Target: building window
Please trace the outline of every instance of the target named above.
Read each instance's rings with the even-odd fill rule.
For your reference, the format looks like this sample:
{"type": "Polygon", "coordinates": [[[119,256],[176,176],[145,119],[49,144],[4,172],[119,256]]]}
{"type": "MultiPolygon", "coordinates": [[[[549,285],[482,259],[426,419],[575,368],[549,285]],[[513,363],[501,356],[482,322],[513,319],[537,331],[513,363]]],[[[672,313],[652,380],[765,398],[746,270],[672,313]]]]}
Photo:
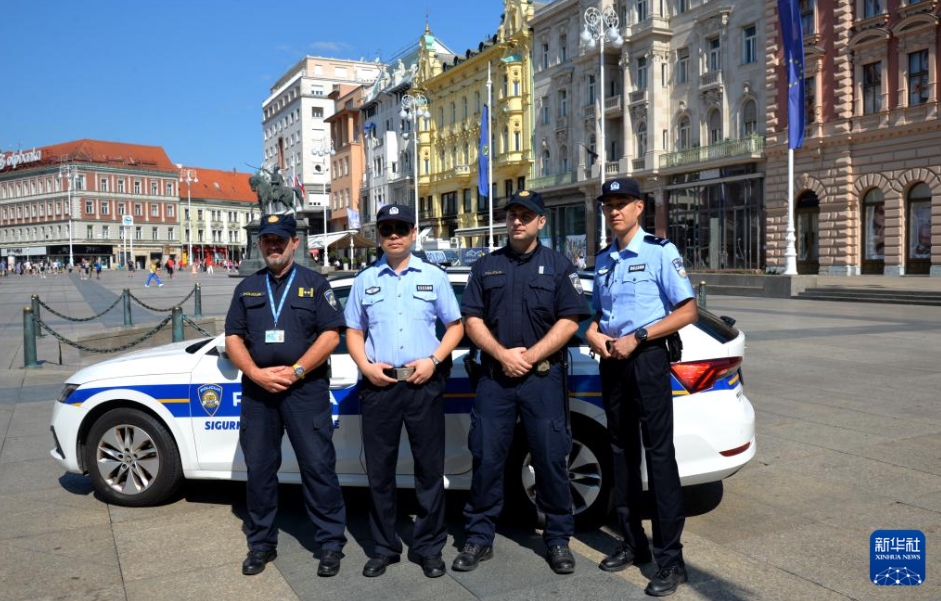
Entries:
{"type": "Polygon", "coordinates": [[[110,229],[109,225],[102,225],[102,238],[105,239],[110,239],[110,229]]]}
{"type": "Polygon", "coordinates": [[[930,188],[924,183],[918,183],[911,190],[908,195],[908,259],[922,259],[928,261],[931,257],[931,212],[932,196],[930,188]]]}
{"type": "Polygon", "coordinates": [[[563,63],[567,61],[567,37],[564,33],[559,36],[559,53],[560,63],[563,63]]]}
{"type": "Polygon", "coordinates": [[[505,153],[510,151],[509,142],[509,130],[507,126],[504,126],[501,136],[501,152],[505,153]]]}
{"type": "Polygon", "coordinates": [[[679,84],[687,83],[689,80],[689,48],[682,48],[677,51],[676,74],[676,83],[679,84]]]}
{"type": "Polygon", "coordinates": [[[885,209],[884,194],[880,188],[872,188],[864,195],[864,225],[865,229],[864,236],[864,260],[884,260],[885,234],[885,209]]]}
{"type": "Polygon", "coordinates": [[[521,151],[521,131],[514,131],[513,138],[514,136],[514,147],[513,149],[515,153],[521,151]]]}
{"type": "Polygon", "coordinates": [[[547,148],[543,153],[542,159],[541,172],[542,176],[549,176],[551,173],[551,156],[550,152],[547,148]]]}
{"type": "Polygon", "coordinates": [[[471,189],[464,188],[462,192],[462,208],[464,213],[470,213],[472,210],[472,198],[471,189]]]}
{"type": "Polygon", "coordinates": [[[636,7],[637,19],[637,23],[641,23],[645,21],[648,17],[648,4],[647,0],[637,0],[636,7]]]}
{"type": "Polygon", "coordinates": [[[635,89],[639,91],[647,89],[647,61],[646,57],[639,57],[636,62],[636,84],[635,89]]]}
{"type": "Polygon", "coordinates": [[[167,184],[166,182],[166,191],[165,195],[168,196],[173,196],[174,194],[174,185],[172,182],[168,182],[167,184]]]}
{"type": "Polygon", "coordinates": [[[143,216],[143,205],[140,203],[135,203],[134,206],[134,216],[138,216],[139,217],[143,216]]]}
{"type": "Polygon", "coordinates": [[[541,115],[541,123],[544,125],[549,125],[550,121],[550,108],[547,96],[542,98],[541,115]]]}
{"type": "Polygon", "coordinates": [[[85,202],[85,213],[88,215],[93,215],[94,213],[94,202],[89,200],[85,202]]]}
{"type": "Polygon", "coordinates": [[[158,228],[156,227],[152,227],[152,240],[154,240],[155,241],[159,239],[158,236],[158,228]]]}
{"type": "Polygon", "coordinates": [[[560,149],[560,164],[559,162],[560,169],[559,173],[562,174],[568,173],[570,167],[569,162],[568,150],[566,146],[562,146],[560,149]]]}
{"type": "Polygon", "coordinates": [[[89,240],[93,240],[94,238],[94,226],[92,225],[87,225],[86,228],[86,239],[89,240]]]}
{"type": "Polygon", "coordinates": [[[687,12],[689,3],[688,0],[677,0],[677,14],[681,14],[687,12]]]}
{"type": "Polygon", "coordinates": [[[567,116],[567,90],[558,90],[559,117],[563,117],[567,116]]]}
{"type": "Polygon", "coordinates": [[[108,192],[108,182],[107,178],[101,178],[100,181],[99,191],[104,192],[108,192]]]}
{"type": "Polygon", "coordinates": [[[110,213],[110,203],[107,201],[101,201],[100,210],[101,210],[100,214],[103,215],[109,215],[110,213]]]}
{"type": "Polygon", "coordinates": [[[142,192],[142,182],[139,180],[135,180],[134,185],[134,193],[137,194],[141,194],[142,192]]]}
{"type": "Polygon", "coordinates": [[[717,72],[721,70],[721,43],[719,37],[715,37],[707,40],[707,46],[708,50],[707,59],[707,72],[717,72]]]}
{"type": "Polygon", "coordinates": [[[816,88],[815,77],[813,76],[805,78],[805,92],[804,96],[805,108],[805,125],[813,124],[816,120],[816,88]]]}
{"type": "Polygon", "coordinates": [[[755,25],[751,25],[743,28],[743,63],[748,64],[757,62],[757,29],[755,25]]]}
{"type": "Polygon", "coordinates": [[[588,75],[587,98],[587,105],[593,105],[596,100],[596,79],[594,75],[588,75]]]}
{"type": "Polygon", "coordinates": [[[884,12],[882,4],[882,0],[863,0],[864,8],[864,18],[866,19],[880,15],[884,12]]]}
{"type": "Polygon", "coordinates": [[[647,126],[646,122],[641,122],[637,127],[635,134],[636,153],[634,154],[638,158],[643,158],[647,151],[647,145],[648,141],[647,132],[647,126]]]}
{"type": "Polygon", "coordinates": [[[690,136],[691,132],[690,121],[688,117],[685,116],[680,119],[678,127],[678,132],[677,145],[679,150],[689,149],[691,141],[690,136]]]}
{"type": "Polygon", "coordinates": [[[175,230],[173,227],[169,227],[168,230],[168,239],[170,240],[174,240],[175,238],[175,230]]]}
{"type": "Polygon", "coordinates": [[[135,228],[134,235],[134,239],[137,240],[142,240],[142,227],[140,226],[136,226],[135,228]]]}
{"type": "Polygon", "coordinates": [[[548,69],[549,65],[549,43],[542,43],[542,69],[548,69]]]}
{"type": "Polygon", "coordinates": [[[805,36],[813,35],[816,31],[815,24],[815,0],[800,0],[800,14],[802,29],[802,34],[805,36]]]}
{"type": "Polygon", "coordinates": [[[722,123],[722,119],[720,111],[714,110],[710,112],[708,120],[709,134],[709,145],[715,145],[722,141],[723,136],[722,123]]]}
{"type": "Polygon", "coordinates": [[[742,136],[746,137],[750,135],[757,134],[757,106],[755,100],[749,100],[744,104],[742,112],[742,136]]]}
{"type": "Polygon", "coordinates": [[[908,75],[909,97],[909,106],[913,106],[923,104],[927,102],[929,98],[929,85],[928,50],[926,49],[908,54],[908,75]]]}
{"type": "Polygon", "coordinates": [[[151,209],[150,213],[152,217],[159,217],[160,215],[160,205],[156,203],[151,203],[150,209],[151,207],[151,209]]]}
{"type": "Polygon", "coordinates": [[[882,107],[882,91],[881,68],[881,62],[875,62],[863,66],[863,114],[872,114],[881,111],[882,107]]]}

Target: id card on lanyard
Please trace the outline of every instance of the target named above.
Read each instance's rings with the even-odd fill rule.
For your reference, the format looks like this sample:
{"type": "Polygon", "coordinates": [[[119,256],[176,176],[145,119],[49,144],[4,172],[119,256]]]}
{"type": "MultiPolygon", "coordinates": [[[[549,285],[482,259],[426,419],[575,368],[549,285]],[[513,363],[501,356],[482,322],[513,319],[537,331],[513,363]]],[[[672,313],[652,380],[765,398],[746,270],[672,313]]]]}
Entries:
{"type": "Polygon", "coordinates": [[[296,273],[296,268],[292,272],[286,284],[285,289],[279,302],[277,308],[275,308],[274,298],[271,286],[270,278],[266,277],[267,293],[275,328],[265,331],[265,344],[283,343],[285,339],[285,334],[284,330],[278,329],[278,321],[283,308],[284,302],[288,295],[296,273]]]}

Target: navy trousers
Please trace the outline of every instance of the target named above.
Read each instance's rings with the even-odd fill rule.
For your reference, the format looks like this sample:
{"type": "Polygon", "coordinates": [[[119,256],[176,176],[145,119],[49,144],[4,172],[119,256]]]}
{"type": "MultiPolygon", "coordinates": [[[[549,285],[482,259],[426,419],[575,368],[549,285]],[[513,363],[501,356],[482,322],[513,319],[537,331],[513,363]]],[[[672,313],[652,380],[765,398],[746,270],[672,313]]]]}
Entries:
{"type": "Polygon", "coordinates": [[[246,494],[248,514],[247,536],[249,548],[253,550],[271,550],[277,547],[278,473],[282,461],[281,444],[286,430],[298,461],[306,510],[315,527],[314,541],[324,550],[341,551],[346,542],[345,529],[346,520],[345,506],[335,469],[336,455],[332,440],[333,423],[327,389],[313,398],[306,394],[284,394],[258,399],[245,395],[243,389],[239,442],[246,460],[247,472],[246,494]]]}
{"type": "Polygon", "coordinates": [[[624,540],[635,550],[649,545],[641,523],[641,451],[645,452],[649,491],[654,500],[654,514],[652,518],[653,554],[660,568],[683,564],[681,536],[685,521],[681,485],[675,456],[673,410],[669,355],[664,344],[656,341],[642,347],[625,360],[601,360],[600,365],[603,398],[612,448],[617,518],[624,540]]]}
{"type": "Polygon", "coordinates": [[[546,515],[546,525],[543,536],[547,546],[567,545],[574,531],[574,520],[568,472],[567,457],[572,447],[572,438],[567,419],[561,365],[553,365],[549,374],[543,377],[532,374],[519,378],[506,378],[496,365],[490,374],[486,368],[479,382],[471,415],[471,423],[468,441],[473,458],[473,470],[471,494],[464,510],[466,522],[466,542],[489,546],[494,543],[495,523],[504,505],[504,471],[518,416],[524,428],[535,471],[537,507],[546,515]]]}

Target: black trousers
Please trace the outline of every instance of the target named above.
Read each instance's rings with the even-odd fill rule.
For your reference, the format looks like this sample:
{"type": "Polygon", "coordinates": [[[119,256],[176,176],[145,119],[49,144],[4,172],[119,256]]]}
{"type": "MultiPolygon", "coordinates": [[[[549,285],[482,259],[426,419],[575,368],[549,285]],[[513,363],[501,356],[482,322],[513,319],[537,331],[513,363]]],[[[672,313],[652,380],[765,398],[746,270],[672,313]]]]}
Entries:
{"type": "Polygon", "coordinates": [[[369,521],[371,534],[375,544],[375,553],[381,555],[397,555],[402,553],[402,543],[397,534],[396,471],[401,433],[404,424],[413,457],[415,492],[419,509],[414,524],[411,551],[421,557],[439,555],[446,542],[444,468],[445,432],[444,392],[447,376],[440,367],[431,379],[423,385],[414,385],[402,382],[379,388],[363,378],[360,389],[363,443],[371,502],[369,521]]]}
{"type": "Polygon", "coordinates": [[[240,433],[239,439],[247,467],[246,497],[248,514],[247,537],[250,550],[269,550],[277,548],[278,472],[281,465],[281,443],[286,430],[296,455],[301,475],[303,496],[308,515],[315,526],[314,540],[325,550],[341,550],[346,542],[345,530],[346,518],[344,501],[335,468],[336,457],[332,439],[333,424],[327,388],[316,398],[301,394],[273,395],[259,399],[245,394],[243,388],[240,433]]]}
{"type": "Polygon", "coordinates": [[[641,523],[641,502],[642,484],[640,471],[642,447],[645,453],[649,489],[654,501],[654,513],[652,517],[653,554],[660,568],[683,563],[681,537],[685,521],[680,480],[675,456],[673,410],[669,355],[665,346],[659,340],[643,346],[625,360],[601,360],[600,367],[603,400],[606,412],[613,455],[616,509],[619,526],[625,541],[636,550],[649,544],[641,523]]]}

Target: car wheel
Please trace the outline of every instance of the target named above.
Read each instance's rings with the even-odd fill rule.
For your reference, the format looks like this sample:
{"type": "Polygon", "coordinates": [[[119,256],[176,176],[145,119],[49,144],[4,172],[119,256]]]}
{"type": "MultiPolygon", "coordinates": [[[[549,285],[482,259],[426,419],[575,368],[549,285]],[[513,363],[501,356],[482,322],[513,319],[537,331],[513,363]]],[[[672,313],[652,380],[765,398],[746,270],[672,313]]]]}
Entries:
{"type": "MultiPolygon", "coordinates": [[[[596,422],[574,414],[572,420],[573,443],[571,452],[568,457],[568,471],[576,527],[580,529],[594,529],[604,524],[610,512],[613,501],[613,480],[611,454],[607,431],[596,422]]],[[[536,517],[540,524],[544,524],[544,516],[537,511],[535,500],[536,496],[535,475],[531,455],[527,448],[525,433],[520,427],[517,431],[507,462],[506,481],[507,504],[519,513],[528,514],[536,517]]]]}
{"type": "Polygon", "coordinates": [[[97,493],[107,502],[127,506],[144,506],[159,503],[175,492],[182,483],[183,479],[178,449],[171,435],[164,425],[151,415],[134,409],[121,408],[107,412],[96,421],[89,432],[85,447],[86,459],[85,464],[97,493]]]}

